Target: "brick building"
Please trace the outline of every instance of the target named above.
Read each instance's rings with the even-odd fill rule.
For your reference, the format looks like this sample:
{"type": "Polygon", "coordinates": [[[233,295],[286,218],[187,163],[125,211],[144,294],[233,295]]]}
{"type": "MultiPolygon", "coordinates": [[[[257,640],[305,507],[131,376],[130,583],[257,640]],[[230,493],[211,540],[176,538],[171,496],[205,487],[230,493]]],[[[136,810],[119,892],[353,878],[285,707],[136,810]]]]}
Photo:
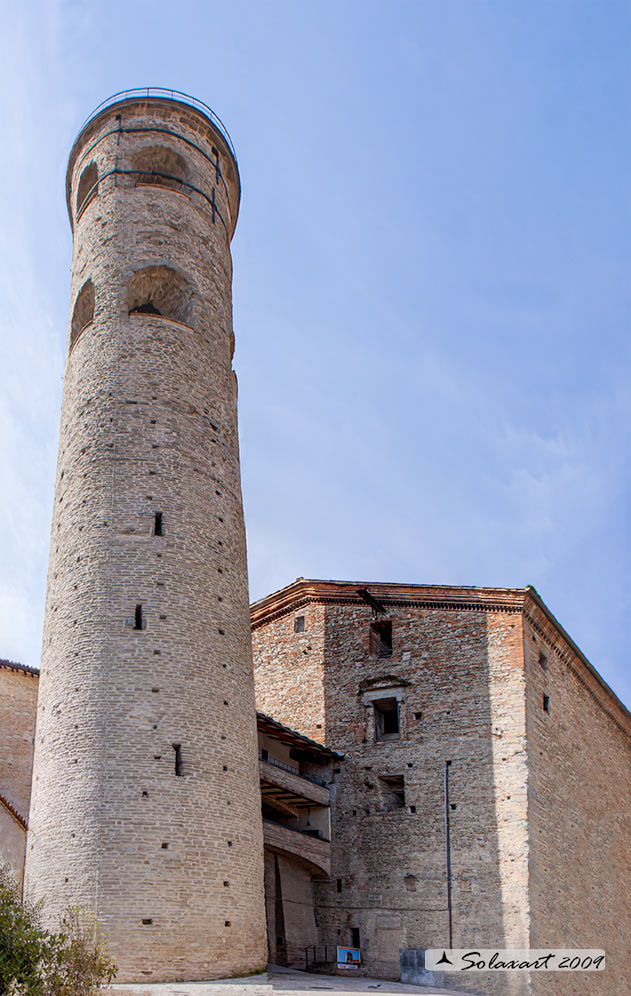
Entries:
{"type": "Polygon", "coordinates": [[[402,954],[449,944],[444,778],[447,772],[453,947],[606,948],[608,961],[606,974],[475,977],[487,993],[609,993],[625,991],[631,974],[626,938],[631,924],[631,868],[630,715],[532,589],[497,589],[298,581],[256,603],[251,607],[257,707],[344,755],[343,761],[330,767],[331,820],[331,875],[315,884],[316,920],[320,947],[351,943],[361,947],[366,972],[398,979],[402,954]]]}

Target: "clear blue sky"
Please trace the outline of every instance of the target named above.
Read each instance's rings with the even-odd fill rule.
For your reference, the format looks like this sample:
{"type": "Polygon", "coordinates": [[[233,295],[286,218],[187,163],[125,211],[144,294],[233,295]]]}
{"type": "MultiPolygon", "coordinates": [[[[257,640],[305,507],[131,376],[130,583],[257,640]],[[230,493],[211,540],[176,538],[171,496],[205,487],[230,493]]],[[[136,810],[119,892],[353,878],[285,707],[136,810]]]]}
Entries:
{"type": "Polygon", "coordinates": [[[239,0],[169,3],[4,1],[0,42],[2,117],[0,276],[2,390],[0,394],[0,655],[38,665],[68,308],[70,236],[64,201],[65,164],[74,133],[95,105],[115,90],[142,85],[171,85],[209,102],[225,121],[237,146],[244,191],[234,250],[234,300],[243,478],[253,599],[302,576],[329,578],[535,587],[621,698],[631,705],[628,640],[630,605],[629,445],[631,432],[630,157],[631,5],[625,0],[379,0],[239,0]]]}

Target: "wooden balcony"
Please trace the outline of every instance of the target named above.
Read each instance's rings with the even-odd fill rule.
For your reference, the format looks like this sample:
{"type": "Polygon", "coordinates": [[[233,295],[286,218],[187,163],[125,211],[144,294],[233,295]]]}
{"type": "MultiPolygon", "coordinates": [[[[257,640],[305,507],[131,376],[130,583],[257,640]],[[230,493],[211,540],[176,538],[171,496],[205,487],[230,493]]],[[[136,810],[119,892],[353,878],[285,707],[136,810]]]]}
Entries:
{"type": "Polygon", "coordinates": [[[330,806],[330,796],[329,789],[282,767],[275,765],[272,760],[259,760],[259,767],[261,786],[262,801],[288,813],[295,814],[296,810],[318,806],[330,806]]]}

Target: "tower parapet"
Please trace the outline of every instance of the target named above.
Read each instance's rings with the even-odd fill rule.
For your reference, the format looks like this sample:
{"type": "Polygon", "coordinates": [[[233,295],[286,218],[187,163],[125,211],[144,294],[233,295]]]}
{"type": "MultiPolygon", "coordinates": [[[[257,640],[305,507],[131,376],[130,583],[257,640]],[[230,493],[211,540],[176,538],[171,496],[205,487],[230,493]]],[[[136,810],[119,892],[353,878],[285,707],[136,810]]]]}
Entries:
{"type": "Polygon", "coordinates": [[[101,105],[82,128],[70,154],[67,178],[68,207],[74,236],[70,316],[44,630],[26,880],[27,895],[44,899],[48,919],[72,903],[93,910],[102,922],[122,981],[197,979],[253,972],[265,966],[266,955],[261,826],[245,541],[240,480],[232,319],[230,242],[237,219],[240,189],[237,161],[227,132],[208,108],[174,91],[128,91],[101,105]]]}

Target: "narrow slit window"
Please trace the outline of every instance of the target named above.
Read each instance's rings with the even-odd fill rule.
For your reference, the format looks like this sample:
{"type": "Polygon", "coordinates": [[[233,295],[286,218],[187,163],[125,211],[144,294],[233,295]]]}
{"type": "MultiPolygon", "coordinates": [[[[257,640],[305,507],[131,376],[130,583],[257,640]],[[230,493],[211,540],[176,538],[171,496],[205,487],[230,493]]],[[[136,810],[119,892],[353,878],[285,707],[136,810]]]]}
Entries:
{"type": "Polygon", "coordinates": [[[143,609],[141,604],[137,604],[135,608],[134,621],[134,630],[143,630],[145,627],[145,623],[143,615],[143,609]]]}
{"type": "Polygon", "coordinates": [[[182,749],[180,744],[172,744],[175,755],[175,775],[179,777],[183,775],[182,749]]]}
{"type": "Polygon", "coordinates": [[[361,948],[360,939],[360,929],[354,926],[351,930],[352,946],[356,948],[361,948]]]}
{"type": "Polygon", "coordinates": [[[547,713],[551,712],[550,711],[550,697],[544,693],[543,698],[543,710],[547,713]]]}
{"type": "Polygon", "coordinates": [[[155,512],[154,519],[154,536],[163,536],[163,512],[155,512]]]}

